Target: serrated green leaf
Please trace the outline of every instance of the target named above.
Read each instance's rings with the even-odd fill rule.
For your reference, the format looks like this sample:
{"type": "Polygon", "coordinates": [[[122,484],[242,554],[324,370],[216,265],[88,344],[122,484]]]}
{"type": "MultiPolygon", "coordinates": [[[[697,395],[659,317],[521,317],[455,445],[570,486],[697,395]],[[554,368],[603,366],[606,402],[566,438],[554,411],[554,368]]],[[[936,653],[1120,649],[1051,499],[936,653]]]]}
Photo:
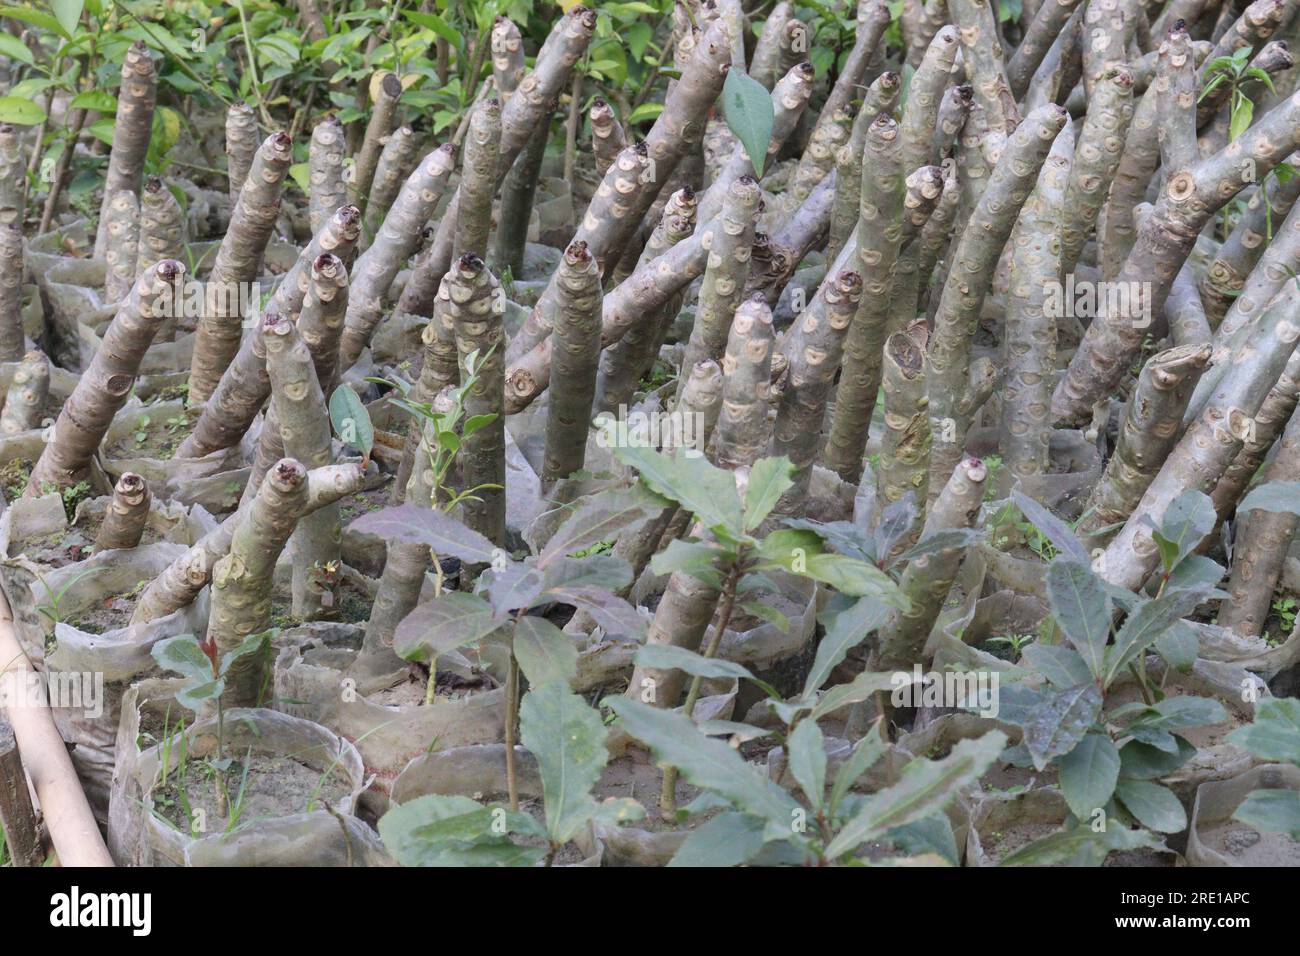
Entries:
{"type": "Polygon", "coordinates": [[[573,512],[549,540],[538,556],[538,568],[544,568],[554,561],[603,541],[615,540],[621,533],[626,533],[646,520],[659,514],[670,502],[639,483],[632,486],[607,489],[578,503],[573,512]]]}
{"type": "Polygon", "coordinates": [[[710,464],[703,456],[680,449],[670,456],[648,448],[632,447],[631,443],[615,441],[612,446],[613,454],[619,461],[636,469],[641,479],[652,491],[679,503],[710,529],[721,529],[738,538],[743,532],[743,510],[733,474],[710,464]]]}
{"type": "Polygon", "coordinates": [[[828,620],[822,620],[826,632],[818,645],[815,657],[804,683],[802,697],[809,698],[818,691],[838,665],[847,657],[848,653],[888,620],[892,612],[888,606],[872,597],[863,597],[828,620]]]}
{"type": "Polygon", "coordinates": [[[568,842],[584,828],[598,807],[591,793],[609,759],[605,744],[608,732],[598,712],[560,681],[533,688],[524,698],[520,706],[520,730],[522,744],[536,757],[542,783],[547,829],[553,843],[560,845],[568,842]]]}
{"type": "Polygon", "coordinates": [[[690,720],[679,713],[661,710],[625,697],[609,697],[604,702],[621,720],[627,732],[650,747],[658,763],[677,767],[682,778],[696,786],[713,791],[730,801],[736,807],[762,819],[767,825],[792,831],[794,823],[802,809],[791,796],[752,767],[732,748],[725,743],[702,736],[690,720]]]}
{"type": "Polygon", "coordinates": [[[842,828],[827,848],[827,856],[835,859],[850,852],[864,842],[877,838],[885,832],[944,810],[961,789],[975,782],[996,760],[1006,745],[1007,737],[999,731],[991,731],[978,739],[960,741],[946,758],[935,761],[919,758],[909,762],[903,770],[898,783],[867,798],[859,812],[842,828]]]}
{"type": "Polygon", "coordinates": [[[637,652],[636,663],[642,666],[659,669],[678,669],[689,675],[709,679],[741,679],[754,680],[754,675],[741,664],[717,658],[709,658],[683,647],[664,643],[647,643],[637,652]]]}
{"type": "Polygon", "coordinates": [[[372,534],[387,542],[401,542],[428,546],[436,555],[453,557],[471,564],[491,563],[498,550],[489,539],[442,511],[408,503],[400,506],[362,514],[350,523],[349,530],[372,534]]]}
{"type": "Polygon", "coordinates": [[[1120,852],[1162,846],[1160,838],[1146,830],[1129,830],[1115,820],[1107,820],[1105,829],[1099,832],[1093,830],[1090,825],[1083,825],[1051,834],[1022,847],[1000,861],[999,866],[1051,866],[1055,865],[1100,866],[1111,852],[1120,852]]]}
{"type": "Polygon", "coordinates": [[[1176,622],[1192,612],[1204,597],[1204,593],[1196,590],[1166,590],[1160,597],[1140,603],[1129,615],[1116,635],[1114,643],[1106,649],[1104,671],[1102,678],[1104,686],[1109,686],[1120,672],[1147,650],[1176,622]]]}
{"type": "Polygon", "coordinates": [[[490,605],[481,598],[464,592],[447,592],[430,601],[419,605],[399,623],[396,629],[393,648],[405,660],[427,663],[448,651],[477,642],[503,627],[502,621],[495,615],[490,605]]]}
{"type": "Polygon", "coordinates": [[[889,750],[889,743],[874,729],[860,740],[848,758],[842,763],[837,771],[828,806],[828,814],[834,818],[842,800],[856,781],[873,766],[889,750]]]}

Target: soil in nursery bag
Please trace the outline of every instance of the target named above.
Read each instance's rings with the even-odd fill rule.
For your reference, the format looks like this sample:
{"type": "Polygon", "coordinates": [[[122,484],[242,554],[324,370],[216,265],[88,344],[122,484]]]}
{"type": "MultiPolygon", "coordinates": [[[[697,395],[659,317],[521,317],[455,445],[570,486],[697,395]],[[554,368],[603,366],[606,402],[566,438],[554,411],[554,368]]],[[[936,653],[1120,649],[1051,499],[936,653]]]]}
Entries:
{"type": "Polygon", "coordinates": [[[1201,842],[1233,861],[1237,865],[1249,867],[1300,867],[1300,842],[1284,834],[1265,835],[1245,824],[1230,821],[1221,825],[1200,831],[1201,842]]]}
{"type": "Polygon", "coordinates": [[[241,824],[272,817],[282,817],[337,804],[351,792],[352,786],[340,769],[330,768],[323,772],[288,756],[261,754],[232,755],[228,751],[229,767],[222,775],[206,761],[189,759],[183,776],[173,771],[164,787],[155,791],[154,811],[183,831],[187,828],[187,822],[200,812],[208,822],[210,832],[237,828],[241,824]],[[219,796],[224,788],[227,795],[224,802],[219,796]]]}
{"type": "Polygon", "coordinates": [[[132,422],[133,430],[119,435],[105,446],[105,456],[110,459],[148,458],[160,460],[170,460],[179,446],[190,433],[197,418],[197,408],[193,414],[186,411],[169,408],[159,410],[146,407],[139,409],[132,422]]]}
{"type": "Polygon", "coordinates": [[[1278,789],[1300,791],[1300,769],[1290,765],[1262,764],[1232,778],[1204,783],[1198,789],[1192,811],[1187,850],[1187,860],[1192,866],[1267,867],[1300,867],[1300,842],[1283,832],[1261,832],[1249,825],[1233,818],[1241,804],[1254,792],[1278,789]]]}
{"type": "Polygon", "coordinates": [[[355,747],[319,725],[265,709],[235,708],[224,712],[224,755],[231,763],[224,773],[232,812],[220,808],[210,765],[217,752],[217,720],[208,718],[188,725],[183,732],[188,751],[182,775],[179,743],[166,748],[153,743],[145,732],[144,709],[171,711],[171,719],[194,719],[169,699],[176,682],[147,681],[127,691],[118,737],[119,767],[114,780],[108,839],[116,860],[145,865],[215,866],[372,865],[388,861],[378,837],[351,814],[364,784],[364,772],[355,747]],[[204,811],[185,826],[184,802],[204,811]]]}
{"type": "MultiPolygon", "coordinates": [[[[374,598],[367,590],[353,580],[345,578],[338,582],[336,590],[336,604],[327,619],[334,622],[352,624],[360,624],[368,620],[374,598]]],[[[287,588],[273,595],[271,609],[271,621],[273,626],[284,628],[294,627],[304,622],[292,615],[292,598],[287,588]]]]}

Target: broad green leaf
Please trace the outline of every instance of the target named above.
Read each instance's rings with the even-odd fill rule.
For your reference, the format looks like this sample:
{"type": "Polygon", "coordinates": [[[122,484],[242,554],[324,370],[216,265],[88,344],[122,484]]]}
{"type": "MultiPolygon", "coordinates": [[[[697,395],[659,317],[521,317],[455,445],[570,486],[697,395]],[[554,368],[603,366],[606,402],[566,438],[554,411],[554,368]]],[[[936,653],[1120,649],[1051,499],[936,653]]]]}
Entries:
{"type": "Polygon", "coordinates": [[[793,486],[794,465],[786,456],[760,459],[751,468],[745,495],[744,530],[751,531],[757,528],[770,513],[784,492],[793,486]]]}
{"type": "Polygon", "coordinates": [[[210,680],[188,684],[176,693],[176,699],[181,705],[197,713],[208,702],[221,696],[225,688],[225,681],[223,677],[215,681],[210,680]]]}
{"type": "Polygon", "coordinates": [[[1114,792],[1121,765],[1120,755],[1109,735],[1089,732],[1070,752],[1062,756],[1059,762],[1059,779],[1061,790],[1071,811],[1080,821],[1088,822],[1096,809],[1106,807],[1114,792]]]}
{"type": "Polygon", "coordinates": [[[1099,717],[1103,699],[1095,684],[1087,683],[1067,690],[1047,692],[1041,702],[1031,710],[1023,725],[1024,741],[1037,769],[1043,770],[1052,758],[1067,753],[1077,745],[1099,717]]]}
{"type": "MultiPolygon", "coordinates": [[[[822,522],[810,519],[786,519],[784,523],[788,528],[810,532],[815,535],[833,550],[839,553],[866,561],[875,562],[877,554],[886,553],[888,548],[881,549],[874,538],[863,529],[848,521],[822,522]]],[[[911,501],[911,492],[902,501],[893,503],[890,508],[902,503],[911,501]]],[[[884,538],[888,543],[889,535],[885,533],[884,538]]],[[[882,515],[882,525],[887,519],[882,515]]],[[[881,531],[877,529],[877,535],[882,535],[881,531]]]]}
{"type": "Polygon", "coordinates": [[[1300,699],[1268,697],[1257,704],[1254,722],[1232,732],[1227,739],[1244,748],[1262,760],[1285,762],[1300,765],[1300,699]]]}
{"type": "Polygon", "coordinates": [[[1092,675],[1082,656],[1072,648],[1061,645],[1046,645],[1035,642],[1024,647],[1023,654],[1024,661],[1045,677],[1054,686],[1062,690],[1077,686],[1091,679],[1092,675]]]}
{"type": "Polygon", "coordinates": [[[825,794],[827,767],[824,737],[816,722],[810,719],[801,720],[787,740],[789,770],[800,786],[814,811],[821,811],[825,794]]]}
{"type": "Polygon", "coordinates": [[[343,442],[357,449],[364,456],[368,457],[373,447],[374,431],[368,411],[355,391],[347,385],[339,385],[329,398],[329,412],[332,424],[336,434],[343,442]]]}
{"type": "Polygon", "coordinates": [[[31,126],[37,125],[47,118],[45,112],[37,103],[14,96],[1,96],[0,101],[0,122],[16,125],[31,126]]]}
{"type": "Polygon", "coordinates": [[[614,540],[648,518],[658,515],[670,502],[639,483],[633,486],[608,489],[583,500],[577,504],[574,511],[549,540],[538,557],[538,568],[545,568],[555,561],[604,541],[614,540]]]}
{"type": "Polygon", "coordinates": [[[1163,833],[1179,833],[1187,827],[1186,812],[1175,794],[1167,788],[1151,781],[1132,779],[1121,779],[1115,787],[1115,796],[1138,821],[1152,830],[1163,833]]]}
{"type": "Polygon", "coordinates": [[[212,662],[202,649],[198,640],[192,635],[186,634],[160,641],[154,644],[150,654],[162,669],[177,673],[196,682],[211,682],[214,676],[212,662]]]}
{"type": "Polygon", "coordinates": [[[1158,779],[1174,772],[1196,754],[1196,748],[1183,738],[1175,735],[1176,753],[1171,753],[1135,739],[1127,742],[1119,751],[1121,762],[1121,773],[1126,777],[1136,779],[1158,779]]]}
{"type": "Polygon", "coordinates": [[[400,622],[396,629],[393,648],[396,653],[406,660],[427,663],[446,652],[478,641],[504,626],[488,603],[481,598],[464,592],[447,592],[417,607],[400,622]]]}
{"type": "Polygon", "coordinates": [[[1199,651],[1200,638],[1196,630],[1188,622],[1180,620],[1176,622],[1155,641],[1154,648],[1169,665],[1182,672],[1189,672],[1193,667],[1199,651]]]}
{"type": "Polygon", "coordinates": [[[621,558],[609,553],[599,553],[577,558],[567,557],[553,561],[544,568],[543,588],[547,590],[558,588],[603,588],[614,592],[632,584],[632,567],[621,558]]]}
{"type": "Polygon", "coordinates": [[[628,117],[626,121],[628,125],[633,125],[650,120],[655,120],[663,112],[664,104],[660,103],[644,103],[634,109],[628,117]]]}
{"type": "Polygon", "coordinates": [[[886,832],[882,840],[893,844],[910,857],[934,853],[954,867],[961,864],[951,823],[945,813],[937,813],[886,832]]]}
{"type": "Polygon", "coordinates": [[[764,538],[759,547],[760,556],[772,567],[779,568],[829,585],[844,594],[854,597],[872,596],[892,607],[906,609],[908,601],[892,578],[873,564],[840,554],[824,552],[819,536],[810,530],[776,530],[764,538]]]}
{"type": "Polygon", "coordinates": [[[554,682],[533,689],[524,697],[520,707],[520,731],[522,744],[536,757],[542,783],[547,829],[553,844],[566,844],[587,825],[597,806],[590,794],[609,759],[605,743],[608,732],[598,712],[562,683],[554,682]]]}
{"type": "Polygon", "coordinates": [[[34,57],[29,47],[18,38],[8,33],[0,33],[0,55],[30,65],[34,65],[34,57]]]}
{"type": "Polygon", "coordinates": [[[1254,102],[1245,95],[1235,97],[1230,115],[1229,142],[1235,141],[1249,128],[1253,120],[1254,102]]]}
{"type": "Polygon", "coordinates": [[[309,195],[311,191],[310,174],[310,167],[309,163],[295,163],[290,166],[289,171],[289,175],[302,193],[309,195]]]}
{"type": "Polygon", "coordinates": [[[70,37],[76,33],[81,16],[85,6],[85,0],[49,0],[50,6],[66,36],[70,37]]]}
{"type": "Polygon", "coordinates": [[[452,557],[471,564],[490,563],[496,555],[497,549],[490,540],[444,512],[410,503],[363,514],[349,524],[351,530],[372,534],[387,542],[401,542],[428,546],[436,555],[452,557]]]}
{"type": "Polygon", "coordinates": [[[6,17],[26,22],[59,35],[66,39],[71,39],[71,34],[65,30],[59,19],[44,11],[29,7],[5,6],[0,8],[0,16],[6,17]]]}
{"type": "Polygon", "coordinates": [[[107,115],[115,115],[117,107],[117,98],[111,94],[101,90],[88,90],[77,94],[68,105],[73,109],[83,109],[103,113],[107,115]]]}
{"type": "Polygon", "coordinates": [[[999,866],[1100,866],[1111,852],[1160,847],[1162,843],[1159,837],[1145,830],[1129,830],[1113,819],[1107,821],[1105,829],[1100,832],[1094,831],[1090,825],[1081,825],[1051,834],[1022,847],[1000,861],[999,866]]]}
{"type": "Polygon", "coordinates": [[[1049,565],[1045,578],[1046,587],[1055,622],[1069,642],[1082,657],[1091,674],[1096,677],[1103,673],[1105,650],[1110,634],[1111,603],[1099,579],[1088,564],[1064,558],[1057,558],[1049,565]]]}
{"type": "Polygon", "coordinates": [[[639,639],[648,626],[647,620],[635,607],[604,588],[563,586],[548,590],[543,596],[561,603],[568,604],[590,615],[606,634],[619,635],[639,639]]]}
{"type": "Polygon", "coordinates": [[[670,456],[648,448],[632,447],[624,441],[613,445],[613,454],[620,462],[636,469],[642,481],[653,491],[677,502],[711,530],[723,529],[735,538],[743,533],[743,511],[733,473],[714,467],[701,455],[688,453],[683,449],[670,456]]]}
{"type": "Polygon", "coordinates": [[[624,729],[632,736],[649,746],[661,766],[669,765],[677,767],[682,778],[698,787],[710,790],[727,799],[737,808],[761,818],[770,826],[791,829],[802,810],[789,794],[747,763],[735,750],[725,743],[702,736],[688,718],[675,712],[661,710],[625,697],[608,697],[604,702],[622,721],[624,729]]]}
{"type": "Polygon", "coordinates": [[[1235,510],[1239,516],[1253,510],[1259,510],[1300,515],[1300,481],[1271,481],[1255,488],[1248,493],[1235,510]]]}
{"type": "Polygon", "coordinates": [[[1174,697],[1168,697],[1156,703],[1153,708],[1153,714],[1138,719],[1144,723],[1152,724],[1166,730],[1179,730],[1221,723],[1228,720],[1228,715],[1222,703],[1216,699],[1191,695],[1183,695],[1174,697]]]}
{"type": "Polygon", "coordinates": [[[908,600],[891,577],[874,565],[838,554],[824,553],[811,556],[808,560],[805,575],[830,586],[844,594],[857,597],[872,596],[894,608],[907,610],[908,600]]]}
{"type": "Polygon", "coordinates": [[[944,810],[961,789],[975,782],[996,760],[1006,745],[1007,737],[999,731],[991,731],[978,739],[960,741],[946,758],[935,761],[918,758],[905,765],[898,783],[867,798],[859,812],[842,828],[827,848],[827,856],[835,859],[850,852],[863,843],[877,838],[885,832],[944,810]]]}
{"type": "Polygon", "coordinates": [[[1182,493],[1168,505],[1162,519],[1158,537],[1174,547],[1172,559],[1166,561],[1166,569],[1174,568],[1184,557],[1190,554],[1213,529],[1217,523],[1215,507],[1209,496],[1200,491],[1189,490],[1182,493]]]}
{"type": "Polygon", "coordinates": [[[1270,789],[1252,791],[1233,814],[1233,818],[1262,831],[1288,834],[1294,840],[1300,841],[1300,793],[1293,790],[1270,789]]]}
{"type": "Polygon", "coordinates": [[[678,669],[689,675],[707,679],[730,678],[753,680],[754,676],[747,668],[737,663],[717,658],[708,658],[686,648],[664,643],[647,643],[637,652],[636,663],[642,666],[659,669],[678,669]]]}
{"type": "Polygon", "coordinates": [[[742,865],[754,857],[763,846],[765,826],[763,819],[742,813],[725,812],[709,820],[690,832],[668,864],[669,867],[728,867],[742,865]]]}
{"type": "Polygon", "coordinates": [[[519,619],[514,630],[513,647],[520,669],[532,687],[537,688],[552,683],[558,683],[567,688],[577,673],[578,650],[574,642],[554,625],[540,617],[525,615],[519,619]]]}
{"type": "Polygon", "coordinates": [[[727,555],[721,548],[709,542],[674,539],[665,550],[654,555],[651,559],[651,570],[657,575],[667,575],[678,571],[717,589],[722,585],[717,565],[727,555]]]}
{"type": "Polygon", "coordinates": [[[531,607],[537,602],[543,586],[543,573],[533,565],[523,562],[507,562],[503,568],[491,567],[483,572],[476,587],[476,593],[486,597],[497,615],[503,617],[511,611],[531,607]]]}
{"type": "Polygon", "coordinates": [[[825,633],[817,648],[816,655],[804,683],[802,697],[809,698],[824,684],[834,670],[854,647],[858,646],[868,635],[883,625],[892,612],[890,608],[872,597],[863,597],[828,621],[823,617],[821,622],[825,628],[825,633]]]}
{"type": "Polygon", "coordinates": [[[458,50],[462,50],[464,41],[461,32],[456,30],[441,17],[435,14],[409,10],[405,10],[402,14],[413,23],[431,30],[458,50]]]}
{"type": "Polygon", "coordinates": [[[758,177],[763,175],[767,149],[771,141],[774,118],[774,112],[770,93],[763,85],[740,70],[732,70],[727,73],[721,97],[723,115],[729,127],[743,145],[758,177]]]}
{"type": "Polygon", "coordinates": [[[246,636],[239,646],[220,656],[219,672],[222,676],[226,675],[234,662],[248,655],[261,651],[266,646],[271,633],[265,631],[246,636]]]}
{"type": "Polygon", "coordinates": [[[1181,560],[1170,576],[1167,586],[1170,589],[1190,589],[1215,588],[1222,580],[1226,569],[1217,562],[1203,555],[1191,554],[1181,560]]]}

